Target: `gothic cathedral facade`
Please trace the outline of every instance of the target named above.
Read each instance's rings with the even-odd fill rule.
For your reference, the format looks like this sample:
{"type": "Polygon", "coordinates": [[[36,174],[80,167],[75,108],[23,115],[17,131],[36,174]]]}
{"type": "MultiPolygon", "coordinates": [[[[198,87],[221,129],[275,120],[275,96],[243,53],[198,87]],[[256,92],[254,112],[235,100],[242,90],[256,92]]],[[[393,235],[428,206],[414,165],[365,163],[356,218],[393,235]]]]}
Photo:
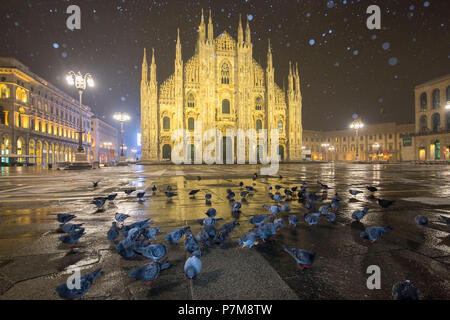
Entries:
{"type": "MultiPolygon", "coordinates": [[[[215,38],[211,14],[206,28],[203,12],[194,56],[185,63],[182,59],[182,49],[179,33],[176,45],[175,72],[159,87],[156,79],[157,69],[153,49],[150,67],[145,50],[142,68],[141,99],[142,162],[159,162],[170,160],[174,144],[172,134],[174,130],[181,129],[192,131],[197,123],[201,123],[203,131],[214,129],[221,131],[225,142],[236,138],[226,136],[228,130],[258,130],[266,129],[270,138],[271,130],[279,130],[279,144],[278,151],[282,161],[294,161],[302,159],[302,100],[298,67],[290,64],[287,93],[283,91],[274,81],[275,72],[270,41],[267,56],[267,65],[265,71],[254,59],[250,28],[248,19],[245,34],[240,18],[238,30],[237,43],[226,31],[215,38]]],[[[249,146],[249,152],[258,152],[260,146],[249,146]]]]}

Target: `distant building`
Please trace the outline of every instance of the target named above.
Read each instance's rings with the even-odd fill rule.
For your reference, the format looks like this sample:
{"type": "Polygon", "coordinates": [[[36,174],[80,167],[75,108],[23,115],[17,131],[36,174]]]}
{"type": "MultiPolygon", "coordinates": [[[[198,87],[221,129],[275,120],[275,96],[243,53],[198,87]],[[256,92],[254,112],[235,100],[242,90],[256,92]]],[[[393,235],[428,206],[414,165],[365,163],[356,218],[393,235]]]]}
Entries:
{"type": "Polygon", "coordinates": [[[410,137],[414,132],[414,124],[381,123],[383,124],[367,125],[359,131],[359,141],[356,143],[356,138],[355,131],[351,129],[336,131],[318,131],[304,130],[303,135],[304,159],[330,161],[356,161],[356,147],[358,143],[359,161],[369,162],[384,161],[395,162],[404,160],[401,153],[403,141],[404,137],[410,137]]]}
{"type": "Polygon", "coordinates": [[[92,143],[93,161],[97,162],[97,161],[101,164],[105,164],[120,160],[119,159],[119,130],[113,126],[102,120],[94,116],[91,120],[92,143]]]}
{"type": "Polygon", "coordinates": [[[421,161],[433,161],[450,160],[450,74],[427,82],[415,87],[415,132],[408,141],[408,145],[403,149],[403,157],[408,160],[421,161]]]}
{"type": "MultiPolygon", "coordinates": [[[[78,138],[80,115],[79,102],[32,72],[24,65],[16,59],[8,57],[0,57],[0,119],[1,165],[10,165],[15,162],[23,163],[27,162],[37,165],[43,165],[74,161],[78,146],[78,138]],[[12,157],[6,157],[9,153],[12,157]],[[25,157],[20,159],[21,154],[25,157]]],[[[83,127],[85,131],[83,138],[87,161],[92,161],[90,120],[93,114],[89,107],[83,106],[82,110],[83,118],[83,127]]]]}

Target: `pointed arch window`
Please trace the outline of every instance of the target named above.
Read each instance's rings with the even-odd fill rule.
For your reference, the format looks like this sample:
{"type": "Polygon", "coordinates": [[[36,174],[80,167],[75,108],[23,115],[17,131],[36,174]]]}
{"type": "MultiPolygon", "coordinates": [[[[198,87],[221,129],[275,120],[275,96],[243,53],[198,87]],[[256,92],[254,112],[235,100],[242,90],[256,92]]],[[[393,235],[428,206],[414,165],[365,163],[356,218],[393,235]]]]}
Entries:
{"type": "Polygon", "coordinates": [[[2,84],[0,86],[0,98],[4,99],[8,99],[10,96],[10,89],[6,86],[8,85],[2,84]]]}
{"type": "Polygon", "coordinates": [[[164,117],[163,120],[163,129],[166,130],[170,130],[170,118],[166,117],[164,117]]]}
{"type": "Polygon", "coordinates": [[[222,106],[222,114],[229,114],[231,113],[230,106],[230,101],[226,99],[224,101],[223,99],[222,106]]]}
{"type": "Polygon", "coordinates": [[[187,104],[189,108],[194,108],[195,106],[195,99],[193,95],[191,94],[190,93],[187,100],[187,104]]]}
{"type": "Polygon", "coordinates": [[[222,84],[230,84],[230,68],[228,64],[226,63],[225,62],[222,66],[221,73],[221,80],[222,84]]]}
{"type": "Polygon", "coordinates": [[[277,127],[279,132],[282,133],[283,131],[283,122],[284,121],[280,120],[277,122],[277,127]]]}
{"type": "Polygon", "coordinates": [[[261,97],[257,97],[259,98],[256,98],[255,104],[255,108],[257,111],[261,111],[262,109],[263,102],[261,97]]]}

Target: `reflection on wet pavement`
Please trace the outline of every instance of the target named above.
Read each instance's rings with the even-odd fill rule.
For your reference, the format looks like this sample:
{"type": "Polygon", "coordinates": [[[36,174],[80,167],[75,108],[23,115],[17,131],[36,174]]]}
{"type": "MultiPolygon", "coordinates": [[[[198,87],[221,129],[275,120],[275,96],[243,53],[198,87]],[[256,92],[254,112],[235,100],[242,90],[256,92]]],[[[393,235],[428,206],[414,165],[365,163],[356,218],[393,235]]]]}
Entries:
{"type": "MultiPolygon", "coordinates": [[[[439,221],[439,215],[449,215],[450,171],[439,166],[323,164],[282,165],[279,173],[284,177],[260,177],[254,182],[251,177],[261,168],[256,166],[136,166],[95,170],[84,172],[48,170],[36,168],[3,168],[0,180],[0,299],[57,299],[54,288],[66,280],[68,266],[75,265],[82,267],[84,272],[91,271],[100,264],[106,272],[88,293],[85,299],[234,299],[391,299],[391,287],[397,282],[409,279],[415,282],[426,299],[448,299],[450,290],[448,271],[450,252],[448,226],[439,221]],[[191,282],[184,277],[183,267],[186,256],[182,245],[169,245],[169,259],[174,266],[163,274],[150,290],[141,284],[128,278],[129,270],[144,265],[145,259],[126,261],[117,256],[114,243],[107,241],[106,234],[117,211],[130,215],[128,223],[150,218],[164,233],[157,238],[160,244],[167,233],[177,228],[189,225],[196,236],[201,227],[196,220],[203,218],[210,206],[216,209],[224,224],[237,219],[240,223],[225,246],[207,249],[203,259],[204,267],[199,278],[191,282]],[[332,188],[324,195],[328,204],[337,191],[342,199],[335,223],[323,220],[316,226],[308,227],[301,216],[308,210],[296,198],[288,202],[292,209],[289,214],[298,214],[300,222],[296,229],[286,228],[264,243],[260,243],[253,249],[239,249],[236,241],[253,227],[247,221],[256,214],[267,214],[263,206],[274,204],[268,195],[268,186],[299,187],[305,180],[308,184],[308,190],[322,194],[318,180],[332,188]],[[58,242],[56,213],[73,213],[77,215],[76,223],[83,223],[87,233],[73,251],[58,242]],[[316,261],[311,269],[299,272],[293,259],[281,250],[283,246],[300,248],[317,252],[316,261]],[[247,186],[253,186],[256,190],[242,205],[241,213],[232,214],[226,190],[231,189],[239,196],[241,180],[247,186]],[[389,226],[394,228],[374,245],[358,236],[367,226],[389,226]],[[382,290],[367,290],[367,270],[369,265],[379,265],[382,271],[382,290]],[[103,212],[97,212],[91,202],[94,197],[112,194],[119,193],[115,201],[107,204],[103,212]],[[376,197],[397,201],[390,209],[381,209],[365,186],[378,187],[376,197]],[[352,211],[369,207],[370,213],[359,223],[351,221],[352,211]],[[135,193],[129,196],[122,192],[130,187],[146,191],[144,202],[138,202],[135,193]],[[413,218],[420,213],[430,220],[429,227],[419,228],[413,218]],[[169,184],[178,195],[170,202],[164,194],[169,184]],[[361,190],[365,193],[354,197],[348,193],[349,189],[361,190]],[[201,189],[193,199],[189,195],[189,190],[201,189]],[[212,194],[211,204],[205,203],[205,193],[212,194]],[[99,181],[99,188],[93,188],[92,181],[99,181]],[[151,189],[155,184],[159,190],[153,194],[151,189]]],[[[287,222],[287,212],[282,215],[287,222]]]]}

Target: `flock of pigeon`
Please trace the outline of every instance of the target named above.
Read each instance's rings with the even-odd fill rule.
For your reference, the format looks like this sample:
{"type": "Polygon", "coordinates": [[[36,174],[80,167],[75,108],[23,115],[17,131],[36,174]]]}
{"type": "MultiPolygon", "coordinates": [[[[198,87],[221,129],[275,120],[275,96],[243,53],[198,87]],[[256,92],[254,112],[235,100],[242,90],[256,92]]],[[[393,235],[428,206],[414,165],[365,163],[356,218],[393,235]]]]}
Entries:
{"type": "MultiPolygon", "coordinates": [[[[290,188],[279,185],[268,187],[269,196],[274,204],[262,206],[269,213],[254,216],[248,221],[254,228],[242,235],[238,243],[243,248],[251,248],[260,242],[264,242],[282,229],[290,227],[295,229],[299,223],[299,216],[290,213],[292,208],[286,203],[295,199],[309,211],[301,215],[308,226],[317,225],[322,218],[333,223],[342,200],[336,192],[330,203],[325,203],[330,187],[318,181],[322,193],[308,191],[308,186],[305,182],[299,187],[290,188]],[[283,212],[288,214],[287,224],[283,217],[283,212]]],[[[158,235],[162,234],[160,229],[152,226],[150,219],[142,220],[128,225],[124,223],[130,216],[118,212],[106,237],[116,245],[116,251],[123,259],[134,260],[139,255],[152,261],[133,271],[128,276],[145,282],[148,287],[158,278],[161,272],[171,266],[167,258],[167,245],[155,243],[158,235]]],[[[175,230],[166,235],[165,240],[168,244],[177,244],[184,236],[184,247],[190,256],[185,262],[184,269],[187,278],[194,279],[200,274],[202,266],[202,249],[216,245],[223,245],[239,224],[238,220],[218,226],[224,218],[217,218],[217,211],[211,207],[198,222],[202,227],[197,236],[192,233],[190,226],[175,230]]],[[[77,216],[70,214],[58,214],[57,219],[60,224],[60,231],[67,234],[58,238],[65,244],[75,245],[85,233],[84,225],[69,223],[77,216]]],[[[62,299],[77,299],[84,295],[103,272],[101,269],[81,277],[80,288],[69,289],[66,283],[55,288],[62,299]]],[[[250,196],[257,192],[254,186],[246,186],[241,181],[239,194],[240,198],[230,189],[226,190],[233,216],[240,213],[242,206],[250,196]]],[[[300,270],[310,268],[314,262],[317,253],[302,249],[283,246],[283,250],[293,258],[300,270]]],[[[419,291],[410,280],[396,284],[393,288],[393,298],[400,300],[419,300],[419,291]]],[[[372,226],[361,232],[360,237],[374,243],[386,233],[393,229],[389,226],[372,226]]],[[[114,201],[118,194],[113,194],[106,197],[95,197],[92,203],[101,212],[107,201],[114,201]]],[[[369,208],[353,211],[352,219],[359,222],[369,214],[369,208]]],[[[386,209],[394,205],[394,201],[380,199],[370,195],[372,199],[377,201],[379,206],[386,209]]],[[[143,202],[146,192],[129,189],[124,191],[127,196],[135,192],[138,201],[143,202]]],[[[423,216],[417,216],[414,221],[422,227],[428,224],[428,219],[423,216]]],[[[169,185],[164,195],[171,201],[177,195],[169,185]]],[[[364,192],[358,190],[348,190],[354,198],[364,192]]],[[[205,194],[205,202],[211,206],[212,194],[205,194]]],[[[194,198],[202,190],[191,190],[188,195],[194,198]]],[[[441,221],[450,225],[450,218],[441,215],[441,221]]],[[[371,194],[379,191],[374,187],[366,187],[371,194]]],[[[154,195],[159,189],[154,185],[151,189],[154,195]]],[[[253,181],[257,180],[258,176],[255,172],[253,181]]],[[[99,184],[95,182],[94,189],[99,184]]]]}

